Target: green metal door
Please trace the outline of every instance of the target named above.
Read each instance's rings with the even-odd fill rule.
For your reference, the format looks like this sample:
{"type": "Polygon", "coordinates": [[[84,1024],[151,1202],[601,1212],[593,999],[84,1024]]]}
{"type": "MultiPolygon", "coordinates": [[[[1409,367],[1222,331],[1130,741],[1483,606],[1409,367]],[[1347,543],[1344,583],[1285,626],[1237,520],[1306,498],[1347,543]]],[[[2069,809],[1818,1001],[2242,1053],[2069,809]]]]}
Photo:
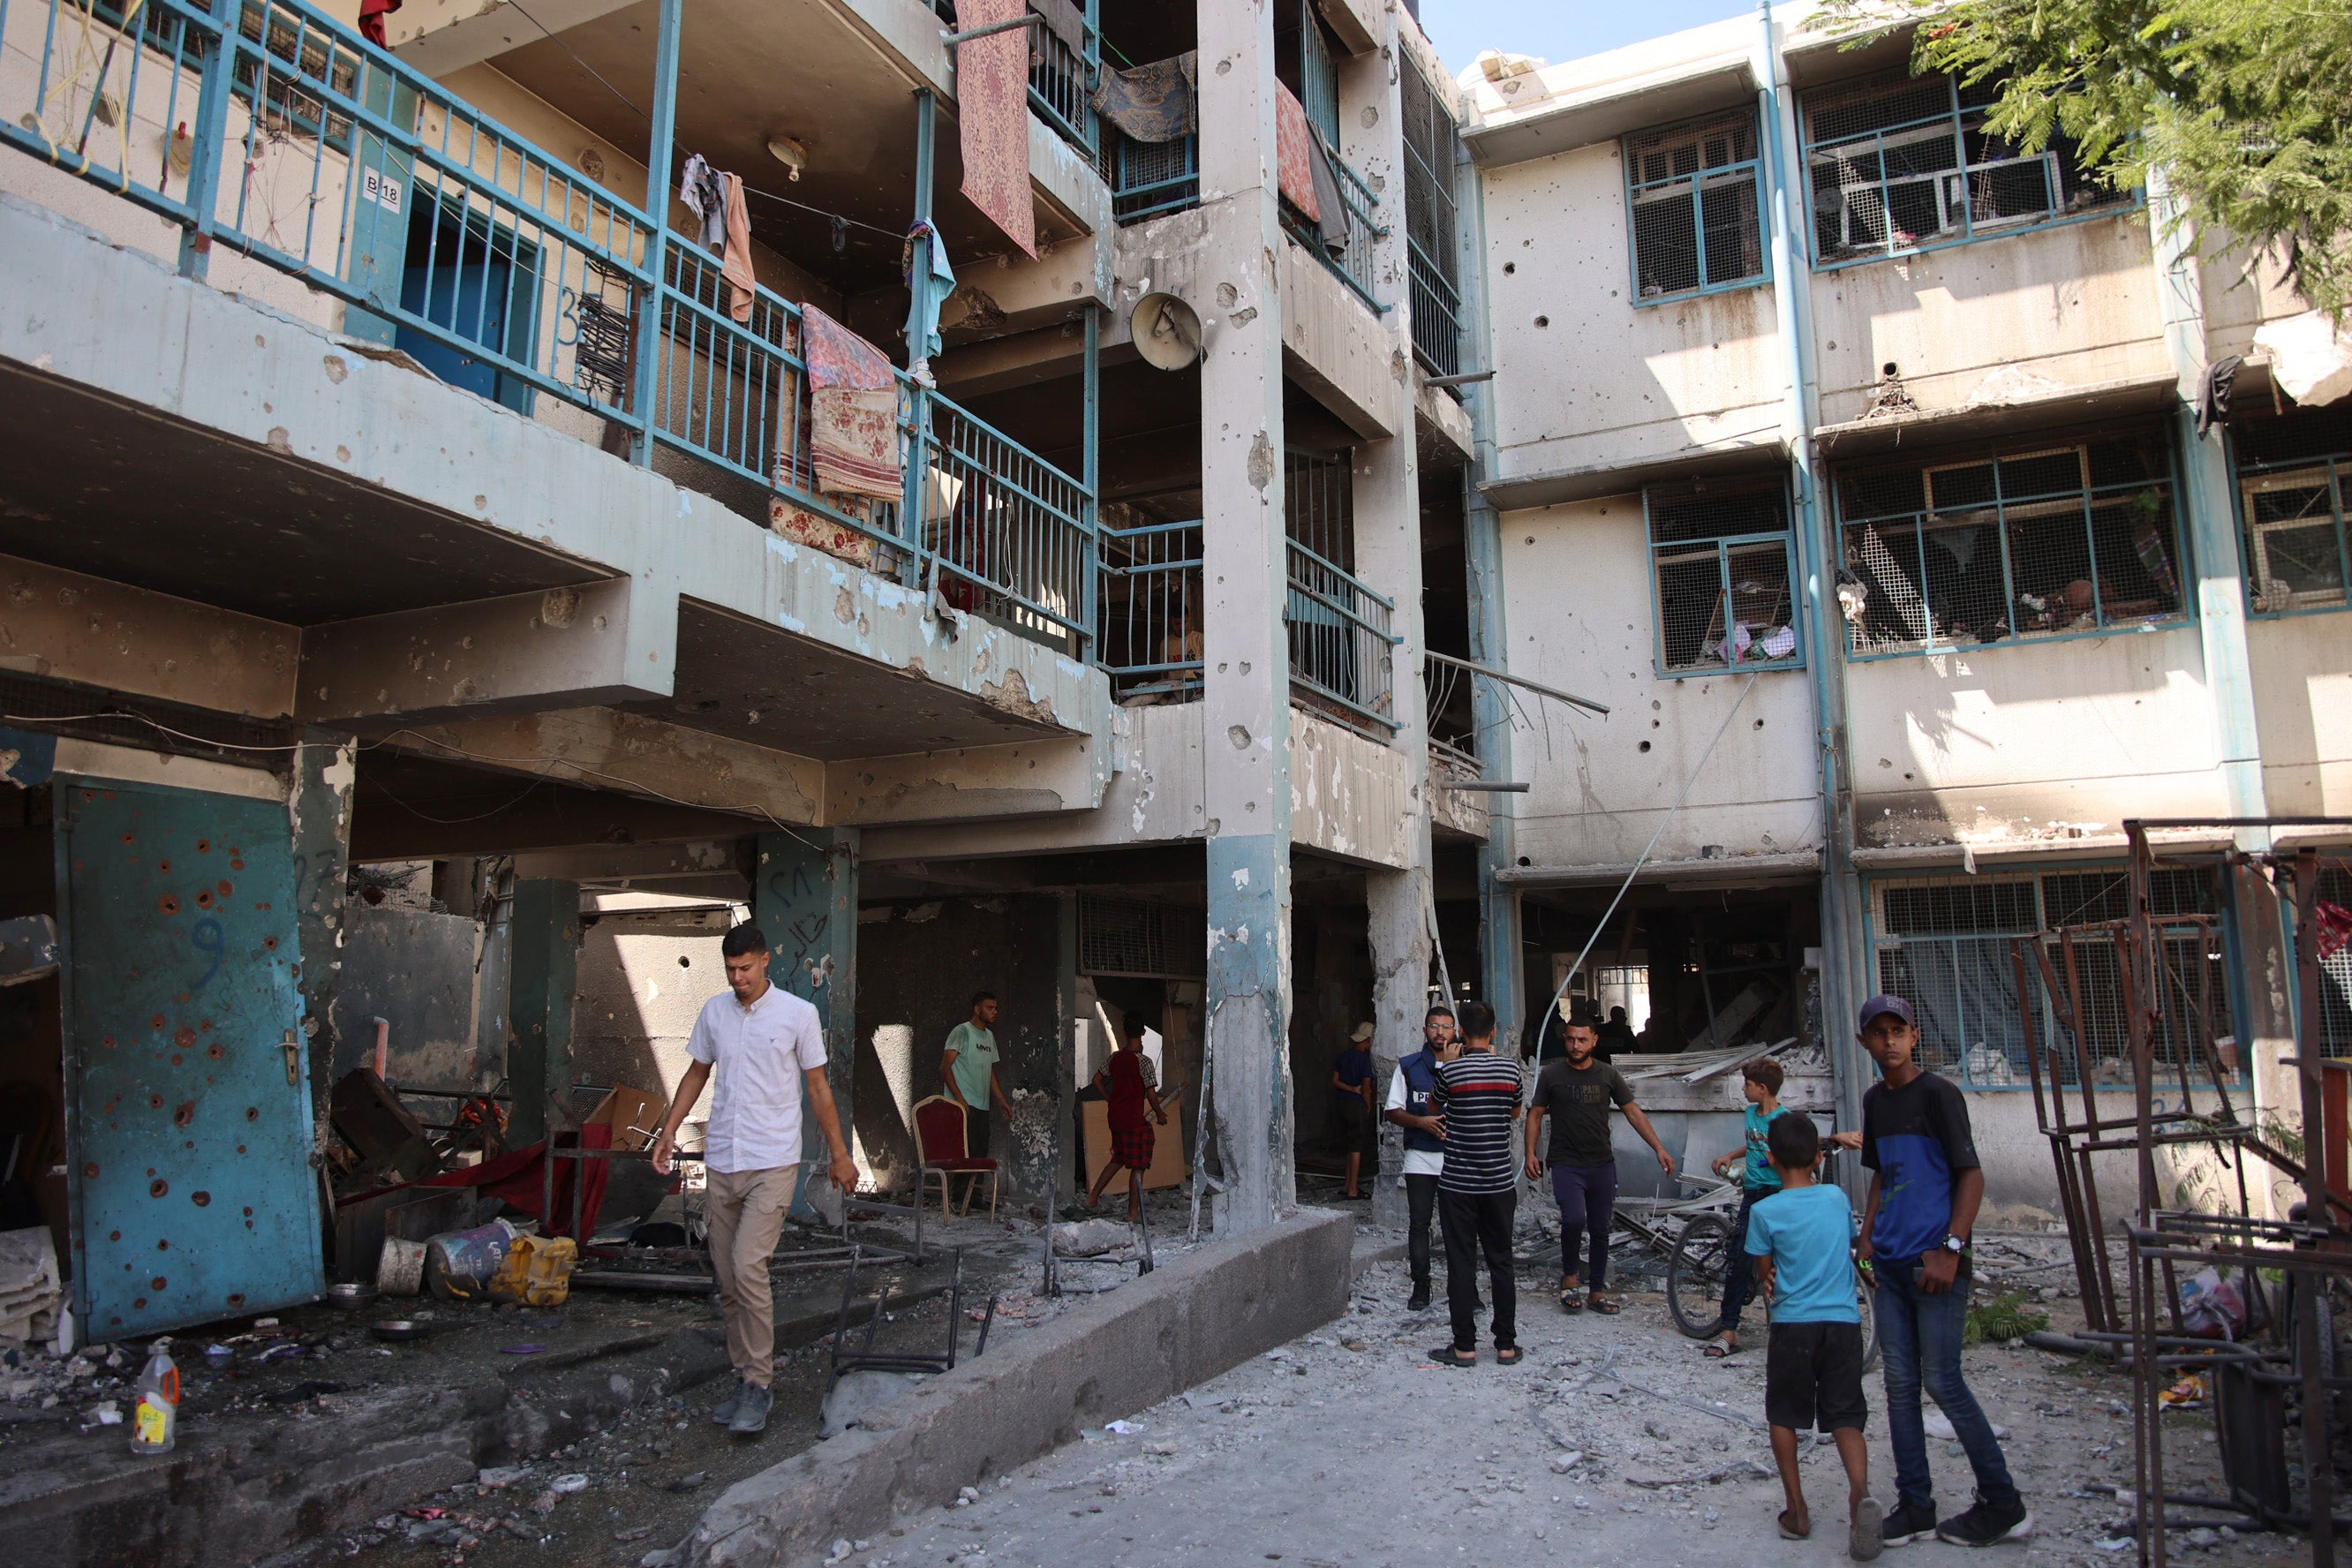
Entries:
{"type": "Polygon", "coordinates": [[[323,1289],[320,1197],[299,993],[295,879],[288,809],[282,802],[60,775],[56,781],[74,1308],[79,1337],[89,1342],[130,1338],[317,1298],[323,1289]]]}

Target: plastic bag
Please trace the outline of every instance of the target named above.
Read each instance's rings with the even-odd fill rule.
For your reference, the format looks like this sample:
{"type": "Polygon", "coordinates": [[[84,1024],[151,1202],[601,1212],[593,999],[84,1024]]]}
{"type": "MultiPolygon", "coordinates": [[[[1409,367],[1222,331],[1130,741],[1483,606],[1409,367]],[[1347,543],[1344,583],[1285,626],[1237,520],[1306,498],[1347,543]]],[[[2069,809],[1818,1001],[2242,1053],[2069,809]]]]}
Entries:
{"type": "Polygon", "coordinates": [[[2188,1333],[2193,1336],[2234,1341],[2245,1331],[2249,1317],[2244,1299],[2237,1287],[2210,1267],[2179,1284],[2181,1319],[2188,1333]]]}

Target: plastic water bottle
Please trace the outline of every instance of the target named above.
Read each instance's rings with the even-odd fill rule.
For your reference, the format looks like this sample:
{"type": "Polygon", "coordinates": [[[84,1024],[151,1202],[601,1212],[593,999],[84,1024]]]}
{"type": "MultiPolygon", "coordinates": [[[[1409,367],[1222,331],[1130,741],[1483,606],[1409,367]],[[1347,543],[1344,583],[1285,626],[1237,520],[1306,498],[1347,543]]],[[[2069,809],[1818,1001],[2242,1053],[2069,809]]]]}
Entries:
{"type": "Polygon", "coordinates": [[[137,1455],[158,1456],[170,1453],[175,1445],[177,1410],[181,1396],[180,1372],[170,1355],[168,1337],[154,1341],[137,1384],[136,1403],[130,1437],[131,1451],[137,1455]]]}

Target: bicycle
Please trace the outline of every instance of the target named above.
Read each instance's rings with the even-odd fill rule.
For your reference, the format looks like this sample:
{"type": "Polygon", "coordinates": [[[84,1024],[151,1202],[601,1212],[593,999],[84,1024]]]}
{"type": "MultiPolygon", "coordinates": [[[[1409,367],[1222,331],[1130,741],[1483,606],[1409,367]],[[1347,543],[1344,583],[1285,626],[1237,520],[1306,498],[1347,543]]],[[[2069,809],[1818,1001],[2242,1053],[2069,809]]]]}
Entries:
{"type": "MultiPolygon", "coordinates": [[[[1668,1258],[1666,1290],[1669,1311],[1680,1331],[1691,1339],[1707,1340],[1722,1331],[1721,1305],[1735,1216],[1720,1212],[1721,1194],[1713,1192],[1683,1206],[1704,1209],[1689,1217],[1675,1236],[1668,1258]]],[[[1880,1354],[1873,1292],[1855,1271],[1855,1290],[1865,1347],[1864,1371],[1876,1366],[1880,1354]]],[[[1821,1180],[1835,1181],[1835,1161],[1848,1152],[1832,1150],[1824,1163],[1821,1180]]]]}

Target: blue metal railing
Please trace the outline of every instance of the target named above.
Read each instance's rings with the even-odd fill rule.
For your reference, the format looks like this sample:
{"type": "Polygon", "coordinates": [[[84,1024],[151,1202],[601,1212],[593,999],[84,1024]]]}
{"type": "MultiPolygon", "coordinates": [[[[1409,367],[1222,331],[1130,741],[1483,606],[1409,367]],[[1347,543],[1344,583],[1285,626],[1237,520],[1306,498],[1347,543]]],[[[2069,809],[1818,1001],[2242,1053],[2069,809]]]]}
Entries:
{"type": "Polygon", "coordinates": [[[1286,199],[1280,205],[1281,220],[1289,236],[1375,310],[1384,310],[1373,288],[1375,243],[1383,232],[1375,215],[1381,202],[1367,182],[1334,152],[1328,156],[1340,196],[1345,236],[1337,253],[1324,244],[1318,226],[1286,199]]]}
{"type": "Polygon", "coordinates": [[[908,487],[917,503],[841,503],[816,492],[798,306],[758,287],[748,321],[733,320],[718,258],[672,233],[655,278],[655,226],[645,210],[579,174],[300,0],[0,0],[0,142],[120,195],[180,226],[182,272],[203,279],[225,254],[262,265],[346,304],[345,331],[404,348],[439,376],[528,413],[534,395],[551,396],[636,437],[646,461],[663,447],[873,542],[873,562],[1019,628],[1090,653],[1095,501],[1083,484],[899,373],[901,450],[922,481],[908,487]],[[648,308],[661,329],[648,396],[637,405],[635,346],[648,308]]]}
{"type": "Polygon", "coordinates": [[[1100,70],[1101,36],[1090,17],[1081,18],[1083,49],[1076,49],[1051,26],[1031,24],[1032,58],[1028,89],[1028,104],[1040,120],[1087,155],[1088,163],[1100,170],[1104,153],[1099,118],[1090,100],[1100,70]]]}
{"type": "Polygon", "coordinates": [[[1411,321],[1415,357],[1432,375],[1450,376],[1459,374],[1461,337],[1459,291],[1437,261],[1425,254],[1418,242],[1408,239],[1408,258],[1411,290],[1411,321]]]}
{"type": "Polygon", "coordinates": [[[1287,541],[1287,595],[1284,616],[1288,630],[1294,701],[1383,739],[1397,728],[1393,693],[1394,650],[1398,641],[1391,633],[1393,602],[1371,591],[1356,577],[1293,538],[1287,541]]]}
{"type": "Polygon", "coordinates": [[[1121,700],[1192,700],[1200,698],[1202,682],[1202,521],[1192,520],[1102,529],[1103,566],[1100,585],[1101,659],[1121,700]]]}
{"type": "Polygon", "coordinates": [[[1188,133],[1162,143],[1134,141],[1114,130],[1111,133],[1110,176],[1115,218],[1123,225],[1167,213],[1193,208],[1199,205],[1199,141],[1197,133],[1188,133]]]}

